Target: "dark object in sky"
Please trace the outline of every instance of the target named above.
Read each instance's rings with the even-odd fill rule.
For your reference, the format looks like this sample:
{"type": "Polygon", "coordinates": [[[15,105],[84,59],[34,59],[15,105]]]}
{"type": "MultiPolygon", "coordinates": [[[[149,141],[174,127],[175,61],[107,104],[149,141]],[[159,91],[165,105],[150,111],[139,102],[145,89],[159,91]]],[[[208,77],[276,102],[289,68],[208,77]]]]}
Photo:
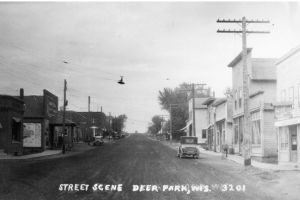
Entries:
{"type": "Polygon", "coordinates": [[[125,84],[125,82],[123,80],[123,76],[121,76],[121,79],[117,82],[120,84],[125,84]]]}
{"type": "Polygon", "coordinates": [[[63,61],[63,63],[68,64],[68,62],[67,61],[63,61]]]}

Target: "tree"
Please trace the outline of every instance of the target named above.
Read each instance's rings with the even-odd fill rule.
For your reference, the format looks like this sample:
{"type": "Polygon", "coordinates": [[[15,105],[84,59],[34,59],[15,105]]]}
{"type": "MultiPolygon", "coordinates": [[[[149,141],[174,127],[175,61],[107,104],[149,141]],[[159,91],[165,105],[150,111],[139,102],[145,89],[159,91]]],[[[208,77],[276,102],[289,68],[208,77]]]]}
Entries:
{"type": "Polygon", "coordinates": [[[121,133],[124,127],[125,127],[125,123],[127,119],[127,116],[125,114],[121,114],[123,115],[120,115],[117,117],[112,118],[112,127],[113,131],[115,131],[119,133],[121,133]]]}
{"type": "Polygon", "coordinates": [[[152,124],[148,127],[148,131],[152,134],[154,135],[158,134],[158,133],[161,129],[162,127],[162,123],[164,120],[161,116],[157,115],[156,115],[152,117],[152,124]]]}
{"type": "MultiPolygon", "coordinates": [[[[159,103],[164,110],[168,111],[170,115],[172,118],[172,137],[176,139],[177,139],[181,138],[179,137],[184,134],[182,131],[178,131],[181,129],[185,126],[185,123],[188,118],[188,91],[186,90],[190,89],[190,85],[186,83],[183,83],[174,89],[169,88],[165,88],[161,91],[159,91],[159,93],[158,97],[159,103]]],[[[169,125],[168,132],[170,132],[170,127],[169,125]]]]}

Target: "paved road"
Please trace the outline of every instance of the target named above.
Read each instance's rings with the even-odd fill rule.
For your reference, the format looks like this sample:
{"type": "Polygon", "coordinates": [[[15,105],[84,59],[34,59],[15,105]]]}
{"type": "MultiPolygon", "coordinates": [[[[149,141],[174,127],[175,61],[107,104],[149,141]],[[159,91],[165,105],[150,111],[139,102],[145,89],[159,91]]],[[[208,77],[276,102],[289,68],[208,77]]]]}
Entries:
{"type": "MultiPolygon", "coordinates": [[[[201,154],[200,159],[180,159],[176,157],[176,152],[172,149],[164,145],[157,141],[152,140],[143,135],[136,134],[125,139],[119,140],[115,143],[106,145],[80,154],[68,157],[37,160],[9,161],[1,162],[0,167],[1,172],[0,187],[0,199],[75,199],[126,199],[130,200],[159,199],[165,200],[170,199],[176,199],[180,200],[189,199],[264,199],[275,199],[264,193],[264,188],[257,186],[259,180],[251,176],[243,169],[238,165],[226,160],[201,154]],[[88,191],[59,191],[60,184],[86,184],[90,185],[88,191]],[[93,184],[97,184],[112,185],[122,184],[122,191],[92,191],[93,184]],[[218,188],[216,184],[245,185],[245,192],[231,191],[223,192],[218,188]],[[188,195],[186,189],[190,189],[193,184],[198,185],[202,184],[210,186],[210,192],[205,192],[205,186],[202,187],[203,191],[193,192],[192,190],[188,195]],[[136,192],[132,191],[133,185],[152,185],[153,192],[148,191],[136,192]],[[176,188],[184,191],[173,191],[176,185],[183,185],[186,187],[176,188]]],[[[86,189],[83,185],[81,189],[86,189]]]]}

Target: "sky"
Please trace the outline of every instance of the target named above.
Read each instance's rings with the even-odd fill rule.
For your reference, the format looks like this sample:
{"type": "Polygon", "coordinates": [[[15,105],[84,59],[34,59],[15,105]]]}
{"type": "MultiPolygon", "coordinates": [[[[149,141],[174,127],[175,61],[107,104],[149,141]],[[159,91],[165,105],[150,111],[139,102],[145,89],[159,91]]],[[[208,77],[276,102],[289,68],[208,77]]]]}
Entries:
{"type": "Polygon", "coordinates": [[[41,2],[4,2],[0,3],[0,94],[19,95],[19,88],[24,88],[25,95],[42,95],[43,89],[47,89],[59,97],[59,104],[62,105],[63,97],[63,81],[67,80],[67,88],[68,110],[88,111],[88,96],[91,96],[91,111],[100,111],[102,106],[104,114],[115,116],[125,113],[128,117],[125,130],[129,132],[145,132],[153,115],[164,115],[168,113],[162,110],[158,100],[158,91],[166,87],[173,88],[184,82],[191,83],[205,83],[215,91],[217,97],[222,97],[226,87],[231,87],[231,68],[226,67],[242,49],[241,35],[235,34],[224,34],[216,33],[217,29],[241,29],[238,24],[217,24],[216,19],[240,19],[244,16],[248,19],[270,19],[270,24],[249,25],[248,30],[269,30],[271,34],[250,34],[247,38],[247,46],[253,48],[253,57],[279,58],[300,44],[300,10],[299,2],[211,2],[199,2],[41,2]],[[116,84],[120,76],[124,76],[125,85],[116,84]]]}

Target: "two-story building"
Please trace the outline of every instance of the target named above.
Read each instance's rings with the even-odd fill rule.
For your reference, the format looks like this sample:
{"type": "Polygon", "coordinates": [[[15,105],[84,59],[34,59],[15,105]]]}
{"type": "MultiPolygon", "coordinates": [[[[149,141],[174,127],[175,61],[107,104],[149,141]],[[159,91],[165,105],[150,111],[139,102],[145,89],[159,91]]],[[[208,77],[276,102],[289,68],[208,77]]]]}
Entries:
{"type": "MultiPolygon", "coordinates": [[[[250,95],[249,104],[251,131],[251,143],[250,147],[251,151],[251,156],[259,160],[263,160],[268,158],[277,156],[277,141],[276,132],[274,124],[275,120],[274,107],[272,106],[276,99],[276,69],[275,65],[276,59],[268,58],[252,58],[252,48],[247,48],[247,63],[249,95],[250,95]]],[[[238,56],[233,59],[228,66],[228,67],[232,68],[232,87],[234,95],[233,96],[233,145],[235,152],[241,154],[243,149],[243,125],[244,121],[243,94],[243,72],[242,51],[238,56]]]]}
{"type": "Polygon", "coordinates": [[[187,135],[190,136],[194,136],[198,137],[198,142],[199,144],[203,144],[206,143],[207,139],[207,135],[205,131],[202,130],[204,130],[207,123],[207,106],[201,104],[208,98],[206,97],[198,97],[200,98],[195,98],[195,108],[193,108],[193,103],[191,98],[189,101],[189,119],[187,123],[187,135]],[[193,135],[193,109],[195,109],[195,135],[193,135]]]}
{"type": "Polygon", "coordinates": [[[212,150],[216,151],[216,147],[215,142],[216,141],[215,134],[215,107],[212,106],[216,98],[212,97],[210,97],[206,99],[202,104],[207,107],[206,111],[207,113],[207,117],[205,129],[207,136],[207,148],[208,150],[212,150]]]}
{"type": "Polygon", "coordinates": [[[223,145],[227,145],[232,148],[232,100],[229,98],[219,98],[209,97],[211,98],[206,98],[208,99],[202,103],[207,106],[207,114],[208,118],[207,123],[206,130],[208,137],[208,149],[213,151],[220,152],[222,151],[222,147],[223,145]]]}
{"type": "Polygon", "coordinates": [[[232,128],[233,130],[232,122],[233,124],[232,115],[232,100],[229,98],[220,98],[215,101],[212,105],[215,109],[215,119],[216,131],[215,135],[216,141],[214,145],[216,146],[215,148],[219,153],[222,149],[221,150],[223,144],[224,145],[228,146],[228,148],[232,148],[233,143],[232,136],[232,128]]]}
{"type": "Polygon", "coordinates": [[[195,89],[195,93],[194,98],[191,94],[189,97],[188,103],[188,107],[189,117],[186,123],[186,126],[182,129],[180,130],[185,130],[187,134],[187,136],[194,136],[198,137],[198,143],[203,145],[206,146],[207,144],[207,134],[206,130],[207,122],[207,106],[202,104],[205,100],[211,96],[211,90],[209,87],[205,87],[201,86],[203,87],[197,88],[195,89]],[[193,132],[193,128],[195,128],[195,133],[193,132]],[[192,123],[195,122],[195,124],[192,123]]]}
{"type": "Polygon", "coordinates": [[[300,77],[300,45],[290,51],[277,61],[277,103],[275,104],[276,108],[276,120],[275,125],[277,129],[278,137],[278,158],[279,164],[292,164],[295,166],[300,166],[300,153],[298,144],[300,143],[300,77]]]}

